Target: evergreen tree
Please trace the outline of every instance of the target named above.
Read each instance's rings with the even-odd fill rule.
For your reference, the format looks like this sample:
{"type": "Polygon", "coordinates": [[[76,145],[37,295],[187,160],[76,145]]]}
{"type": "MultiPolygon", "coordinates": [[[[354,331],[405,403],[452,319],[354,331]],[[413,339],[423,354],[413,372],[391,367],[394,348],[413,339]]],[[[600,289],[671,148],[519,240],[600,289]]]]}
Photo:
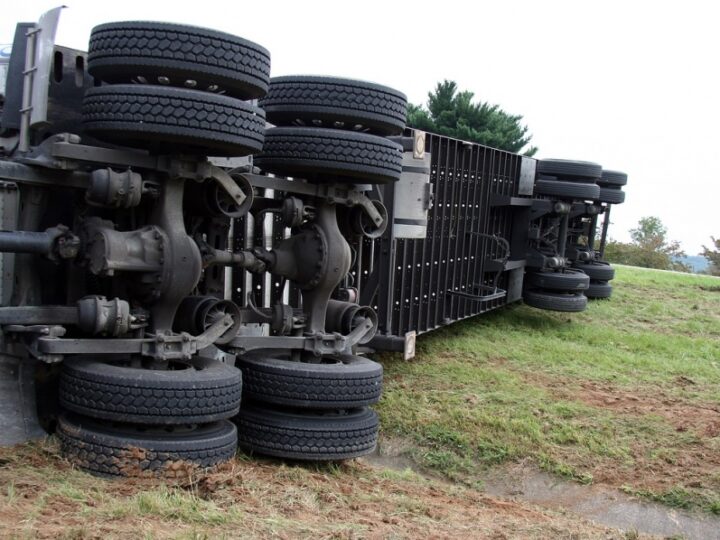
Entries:
{"type": "MultiPolygon", "coordinates": [[[[528,133],[528,127],[521,125],[522,115],[509,115],[497,105],[492,105],[485,102],[473,102],[474,93],[469,91],[458,92],[457,82],[446,80],[437,84],[435,90],[429,93],[426,107],[410,104],[408,108],[408,125],[414,128],[473,142],[513,152],[520,152],[527,146],[532,137],[528,133]]],[[[525,149],[524,155],[532,156],[537,152],[537,148],[533,146],[525,149]]]]}

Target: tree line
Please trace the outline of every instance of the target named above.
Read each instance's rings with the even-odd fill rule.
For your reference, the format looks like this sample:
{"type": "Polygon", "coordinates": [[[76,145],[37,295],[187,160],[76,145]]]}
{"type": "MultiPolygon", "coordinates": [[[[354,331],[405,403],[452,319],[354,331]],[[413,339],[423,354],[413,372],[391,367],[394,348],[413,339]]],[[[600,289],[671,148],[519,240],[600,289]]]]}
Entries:
{"type": "MultiPolygon", "coordinates": [[[[691,268],[681,260],[687,255],[681,248],[678,241],[667,239],[668,232],[666,227],[658,217],[651,216],[640,219],[636,228],[630,230],[631,242],[625,243],[612,240],[607,243],[604,256],[610,262],[642,267],[686,272],[690,272],[691,268]]],[[[704,246],[701,255],[707,259],[708,265],[706,272],[712,275],[720,276],[720,239],[711,237],[713,247],[704,246]]]]}

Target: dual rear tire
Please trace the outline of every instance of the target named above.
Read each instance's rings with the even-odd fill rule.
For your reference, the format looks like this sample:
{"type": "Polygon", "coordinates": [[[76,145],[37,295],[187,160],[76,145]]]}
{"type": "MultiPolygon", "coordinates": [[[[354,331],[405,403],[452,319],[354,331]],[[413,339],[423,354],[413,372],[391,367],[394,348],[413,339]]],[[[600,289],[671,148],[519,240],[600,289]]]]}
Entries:
{"type": "Polygon", "coordinates": [[[385,137],[402,133],[406,120],[407,100],[405,95],[393,89],[372,83],[331,77],[293,76],[272,78],[267,96],[260,100],[260,105],[265,111],[268,121],[278,126],[267,131],[264,150],[254,161],[260,168],[268,172],[285,176],[299,176],[316,183],[358,183],[386,184],[399,180],[402,166],[402,147],[385,137]]]}
{"type": "Polygon", "coordinates": [[[171,470],[174,462],[183,461],[194,467],[206,468],[232,458],[237,448],[237,429],[228,419],[234,417],[240,409],[243,376],[238,369],[215,360],[197,359],[191,365],[169,365],[167,370],[146,369],[119,362],[110,363],[97,360],[79,358],[66,360],[62,369],[59,388],[60,405],[67,411],[60,416],[57,431],[63,453],[76,465],[94,474],[132,476],[147,474],[164,474],[171,470]]]}
{"type": "Polygon", "coordinates": [[[379,426],[378,416],[369,406],[378,402],[382,389],[382,366],[366,358],[348,355],[324,359],[319,363],[292,361],[288,352],[277,350],[261,350],[248,353],[238,360],[238,364],[246,381],[244,405],[237,418],[239,446],[248,452],[288,459],[316,461],[324,461],[354,458],[372,452],[376,446],[379,426]]]}
{"type": "Polygon", "coordinates": [[[95,27],[91,34],[88,57],[88,71],[97,80],[108,84],[89,89],[84,97],[82,116],[85,131],[101,140],[120,145],[148,149],[154,152],[226,156],[244,156],[261,151],[264,139],[265,117],[263,110],[243,101],[264,96],[269,86],[270,56],[266,49],[247,40],[221,32],[190,26],[141,21],[110,23],[95,27]]]}

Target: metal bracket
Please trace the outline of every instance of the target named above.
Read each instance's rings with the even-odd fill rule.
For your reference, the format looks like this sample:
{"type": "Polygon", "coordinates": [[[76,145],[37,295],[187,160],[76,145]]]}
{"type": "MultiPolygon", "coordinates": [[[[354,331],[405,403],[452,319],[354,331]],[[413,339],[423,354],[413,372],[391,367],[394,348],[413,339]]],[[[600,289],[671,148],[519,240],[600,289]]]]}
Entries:
{"type": "Polygon", "coordinates": [[[237,184],[229,174],[222,169],[211,164],[209,174],[212,179],[222,186],[222,187],[235,202],[239,207],[247,198],[246,194],[239,188],[237,184]]]}
{"type": "Polygon", "coordinates": [[[63,360],[61,355],[50,353],[41,350],[38,346],[40,339],[56,339],[65,335],[66,329],[61,326],[39,325],[9,325],[3,328],[6,333],[27,334],[29,338],[25,343],[25,346],[31,356],[36,359],[49,364],[57,363],[63,360]]]}
{"type": "Polygon", "coordinates": [[[333,184],[312,184],[299,180],[290,180],[253,174],[244,174],[251,184],[255,187],[314,197],[324,199],[334,203],[350,207],[361,206],[375,225],[380,226],[384,219],[373,203],[363,192],[351,189],[345,189],[333,184]]]}
{"type": "Polygon", "coordinates": [[[317,356],[334,355],[348,353],[354,345],[360,342],[367,332],[373,328],[373,322],[367,321],[345,337],[339,333],[318,333],[301,336],[239,336],[229,343],[228,347],[240,354],[257,349],[272,349],[276,348],[296,350],[304,350],[312,353],[317,356]]]}
{"type": "Polygon", "coordinates": [[[30,131],[31,127],[47,124],[47,112],[49,83],[53,57],[54,41],[60,14],[63,6],[48,11],[42,15],[39,21],[26,33],[27,39],[23,87],[19,143],[18,148],[19,152],[27,152],[30,147],[30,131]]]}
{"type": "MultiPolygon", "coordinates": [[[[233,316],[225,315],[200,335],[195,336],[185,333],[167,335],[163,334],[146,338],[114,339],[67,339],[58,337],[51,332],[43,332],[43,336],[36,339],[34,343],[29,348],[33,356],[46,362],[53,361],[60,361],[64,355],[75,354],[138,354],[154,358],[161,361],[176,360],[188,360],[199,351],[210,346],[233,325],[233,316]]],[[[18,332],[17,327],[9,326],[5,329],[10,332],[18,332]]],[[[63,336],[65,329],[60,327],[49,328],[61,328],[63,336]]]]}
{"type": "Polygon", "coordinates": [[[480,302],[487,302],[505,297],[507,294],[506,290],[500,289],[495,287],[491,287],[483,285],[476,285],[476,288],[482,291],[489,291],[489,294],[483,295],[475,295],[459,291],[447,290],[448,294],[480,302]]]}

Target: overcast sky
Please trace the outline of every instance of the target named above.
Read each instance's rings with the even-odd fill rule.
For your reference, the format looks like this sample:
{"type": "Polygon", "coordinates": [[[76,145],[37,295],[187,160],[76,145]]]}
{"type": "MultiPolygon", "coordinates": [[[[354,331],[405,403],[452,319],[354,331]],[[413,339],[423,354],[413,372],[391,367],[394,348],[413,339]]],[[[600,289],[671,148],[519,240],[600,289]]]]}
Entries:
{"type": "MultiPolygon", "coordinates": [[[[696,254],[712,235],[720,238],[720,176],[718,172],[720,141],[720,32],[717,28],[719,9],[714,2],[548,1],[461,2],[448,0],[402,2],[363,0],[350,2],[334,1],[158,2],[130,0],[117,2],[71,0],[62,15],[56,43],[86,50],[91,27],[102,22],[125,20],[162,20],[215,28],[255,41],[271,51],[273,75],[316,74],[353,77],[386,84],[405,92],[413,103],[423,103],[436,82],[445,78],[457,81],[461,89],[472,90],[478,99],[498,104],[510,113],[522,114],[540,151],[537,156],[586,160],[629,173],[626,203],[613,209],[611,236],[622,241],[641,217],[656,215],[668,226],[670,238],[680,240],[688,254],[696,254]]],[[[0,26],[0,43],[12,41],[15,21],[36,21],[42,12],[57,5],[57,1],[6,1],[0,26]]]]}

